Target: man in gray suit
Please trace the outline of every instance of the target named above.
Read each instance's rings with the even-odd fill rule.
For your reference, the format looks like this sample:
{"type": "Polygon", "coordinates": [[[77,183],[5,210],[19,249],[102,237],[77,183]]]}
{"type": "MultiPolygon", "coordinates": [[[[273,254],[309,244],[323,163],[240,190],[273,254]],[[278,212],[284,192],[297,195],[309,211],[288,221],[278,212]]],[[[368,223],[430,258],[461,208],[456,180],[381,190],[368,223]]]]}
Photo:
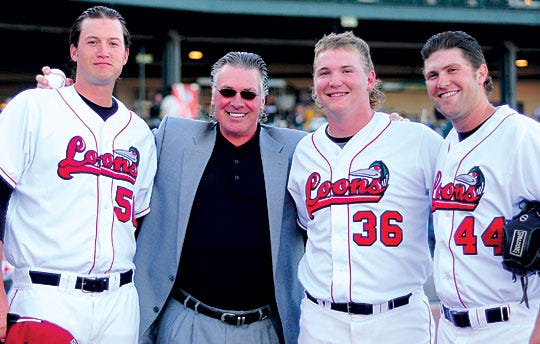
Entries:
{"type": "Polygon", "coordinates": [[[219,59],[212,68],[212,122],[189,120],[167,116],[155,133],[158,158],[158,167],[151,204],[152,212],[146,216],[141,226],[137,242],[135,283],[139,293],[141,313],[141,343],[153,343],[296,343],[298,334],[299,305],[304,292],[297,279],[297,267],[304,250],[302,231],[297,227],[294,203],[286,188],[292,154],[304,132],[267,126],[260,123],[268,90],[268,76],[265,62],[255,53],[231,52],[219,59]]]}

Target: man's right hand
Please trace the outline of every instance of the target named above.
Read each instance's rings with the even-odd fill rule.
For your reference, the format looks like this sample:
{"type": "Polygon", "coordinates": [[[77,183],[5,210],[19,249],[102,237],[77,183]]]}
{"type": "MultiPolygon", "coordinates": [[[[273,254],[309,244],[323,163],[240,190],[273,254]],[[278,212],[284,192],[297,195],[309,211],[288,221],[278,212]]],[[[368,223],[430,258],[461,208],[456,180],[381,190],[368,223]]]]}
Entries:
{"type": "MultiPolygon", "coordinates": [[[[36,75],[35,79],[37,82],[37,88],[41,88],[50,89],[52,88],[49,86],[48,78],[47,80],[46,75],[48,75],[51,73],[51,69],[49,66],[45,66],[43,67],[42,68],[42,73],[44,74],[40,74],[36,75]]],[[[66,78],[65,81],[65,86],[69,86],[73,84],[74,83],[72,79],[70,78],[66,78]]]]}
{"type": "Polygon", "coordinates": [[[405,117],[402,117],[399,113],[395,112],[394,112],[389,115],[391,121],[404,121],[408,122],[411,120],[405,117]]]}

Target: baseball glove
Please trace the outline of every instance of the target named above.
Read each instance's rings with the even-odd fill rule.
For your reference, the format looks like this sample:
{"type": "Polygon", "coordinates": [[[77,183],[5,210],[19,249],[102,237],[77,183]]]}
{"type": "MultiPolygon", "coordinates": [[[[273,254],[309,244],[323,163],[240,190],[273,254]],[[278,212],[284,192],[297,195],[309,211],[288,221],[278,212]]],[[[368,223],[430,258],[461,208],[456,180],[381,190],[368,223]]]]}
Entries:
{"type": "Polygon", "coordinates": [[[540,202],[526,202],[522,210],[510,220],[505,223],[503,230],[503,257],[502,264],[505,270],[512,272],[514,282],[519,276],[523,292],[523,297],[521,301],[528,305],[527,293],[528,277],[540,271],[540,202]]]}

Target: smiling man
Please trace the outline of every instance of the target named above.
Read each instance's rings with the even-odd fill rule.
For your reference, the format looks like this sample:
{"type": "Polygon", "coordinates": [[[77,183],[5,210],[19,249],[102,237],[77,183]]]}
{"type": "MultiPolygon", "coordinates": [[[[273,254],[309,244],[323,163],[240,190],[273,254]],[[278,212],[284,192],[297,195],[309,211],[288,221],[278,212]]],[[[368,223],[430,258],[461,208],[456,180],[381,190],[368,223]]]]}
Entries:
{"type": "Polygon", "coordinates": [[[449,31],[434,35],[426,42],[421,52],[428,95],[436,108],[451,121],[454,127],[445,139],[437,163],[432,203],[436,243],[434,277],[436,291],[441,302],[441,317],[438,328],[437,344],[464,343],[540,343],[540,324],[535,325],[540,305],[540,278],[537,274],[530,276],[524,290],[519,282],[515,282],[511,272],[504,270],[501,263],[503,224],[519,212],[521,202],[540,200],[540,176],[537,171],[540,154],[540,124],[505,105],[496,107],[490,103],[489,96],[493,90],[493,85],[481,47],[473,37],[462,31],[449,31]],[[520,302],[525,291],[528,295],[528,304],[520,302]]]}
{"type": "Polygon", "coordinates": [[[141,301],[141,338],[143,343],[232,344],[254,344],[297,343],[299,306],[303,291],[296,277],[297,265],[304,250],[302,232],[297,228],[295,208],[286,186],[293,151],[304,132],[261,124],[265,100],[268,93],[268,78],[266,64],[259,55],[247,52],[230,52],[216,62],[211,70],[212,90],[212,121],[197,121],[167,115],[155,133],[158,153],[158,168],[151,205],[153,210],[143,221],[137,243],[136,263],[137,273],[135,278],[141,301]]]}
{"type": "Polygon", "coordinates": [[[296,203],[299,225],[307,232],[306,252],[299,265],[299,278],[306,291],[301,307],[299,344],[395,343],[426,344],[433,343],[435,331],[431,310],[423,286],[433,270],[428,243],[428,224],[430,213],[430,190],[433,180],[435,163],[442,137],[423,124],[404,121],[391,121],[389,114],[377,111],[382,105],[384,95],[380,89],[367,43],[350,32],[326,35],[316,43],[313,70],[313,96],[326,113],[329,122],[300,141],[294,154],[288,188],[296,203]]]}

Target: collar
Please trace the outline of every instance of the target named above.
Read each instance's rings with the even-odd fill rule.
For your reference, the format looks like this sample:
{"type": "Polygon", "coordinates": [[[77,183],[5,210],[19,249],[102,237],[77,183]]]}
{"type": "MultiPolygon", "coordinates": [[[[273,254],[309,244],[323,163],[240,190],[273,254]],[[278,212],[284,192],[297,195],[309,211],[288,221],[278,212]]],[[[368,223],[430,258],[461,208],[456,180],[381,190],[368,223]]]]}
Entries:
{"type": "Polygon", "coordinates": [[[217,128],[216,147],[227,151],[233,153],[247,153],[255,150],[259,151],[259,140],[260,132],[261,128],[259,124],[257,126],[257,130],[254,136],[248,141],[242,145],[237,147],[228,141],[222,134],[219,128],[219,124],[218,123],[217,128]]]}

